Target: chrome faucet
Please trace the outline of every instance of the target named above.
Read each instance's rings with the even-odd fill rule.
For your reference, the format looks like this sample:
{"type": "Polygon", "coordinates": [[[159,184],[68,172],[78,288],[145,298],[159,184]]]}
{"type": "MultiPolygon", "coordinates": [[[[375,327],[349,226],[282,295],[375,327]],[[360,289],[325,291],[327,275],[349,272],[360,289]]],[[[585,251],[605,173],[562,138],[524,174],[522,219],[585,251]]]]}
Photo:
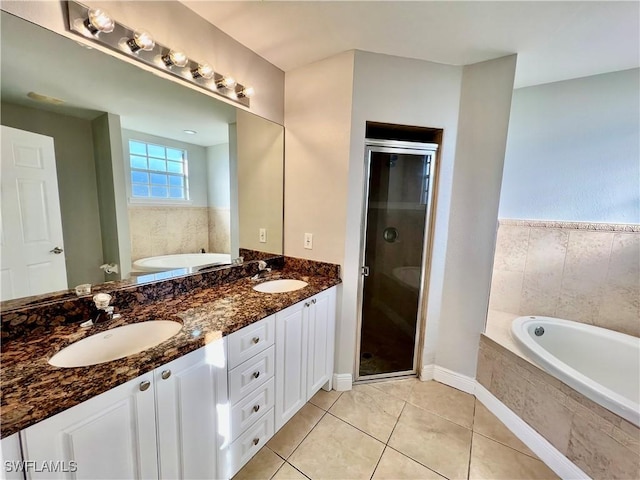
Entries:
{"type": "Polygon", "coordinates": [[[96,317],[82,323],[80,327],[87,327],[120,318],[120,314],[114,312],[114,307],[109,305],[112,298],[111,295],[104,293],[99,293],[94,295],[93,299],[97,312],[96,317]]]}
{"type": "Polygon", "coordinates": [[[258,262],[258,269],[259,269],[258,273],[251,277],[252,280],[257,280],[265,276],[267,272],[271,272],[271,268],[268,268],[266,262],[262,260],[258,262]]]}

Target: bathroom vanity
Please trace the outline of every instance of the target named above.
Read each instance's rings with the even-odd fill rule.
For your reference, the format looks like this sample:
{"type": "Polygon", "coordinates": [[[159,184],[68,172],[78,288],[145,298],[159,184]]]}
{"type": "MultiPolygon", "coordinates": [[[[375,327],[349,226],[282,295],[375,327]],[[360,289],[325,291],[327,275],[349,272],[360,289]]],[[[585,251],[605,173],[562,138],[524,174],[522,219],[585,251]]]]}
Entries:
{"type": "MultiPolygon", "coordinates": [[[[38,338],[35,333],[26,339],[22,362],[12,362],[17,345],[11,341],[2,353],[9,363],[3,370],[3,384],[9,388],[3,393],[3,430],[2,448],[5,460],[21,460],[7,456],[11,452],[35,463],[25,476],[30,478],[230,478],[321,388],[330,389],[333,370],[337,278],[288,272],[285,278],[296,278],[309,283],[304,289],[280,294],[259,293],[252,288],[257,283],[247,278],[182,296],[178,300],[132,308],[131,312],[123,312],[123,321],[138,315],[147,320],[152,318],[142,313],[165,308],[163,318],[174,317],[184,323],[179,333],[156,347],[122,359],[93,366],[62,369],[46,364],[53,345],[60,345],[60,327],[54,328],[55,340],[38,338]],[[84,390],[92,391],[103,382],[109,389],[77,403],[84,390]],[[19,389],[12,376],[26,373],[19,389]],[[129,378],[137,369],[136,360],[147,370],[129,378]],[[58,388],[47,389],[45,384],[53,377],[58,388]],[[19,419],[16,413],[21,411],[30,413],[19,419]],[[21,405],[14,405],[21,395],[24,399],[21,405]],[[37,396],[39,381],[44,387],[37,396]]],[[[284,279],[283,273],[273,272],[272,277],[284,279]]],[[[81,328],[74,324],[63,328],[74,330],[81,328]]]]}

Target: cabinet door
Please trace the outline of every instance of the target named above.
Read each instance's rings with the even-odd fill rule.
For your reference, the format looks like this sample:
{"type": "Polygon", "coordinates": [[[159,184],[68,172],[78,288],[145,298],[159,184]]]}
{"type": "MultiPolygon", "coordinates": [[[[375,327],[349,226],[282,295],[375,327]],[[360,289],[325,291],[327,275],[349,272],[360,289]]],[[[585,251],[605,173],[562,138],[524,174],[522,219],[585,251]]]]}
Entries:
{"type": "Polygon", "coordinates": [[[275,430],[279,430],[306,402],[307,340],[307,322],[303,321],[310,304],[307,300],[292,306],[276,314],[276,369],[275,373],[276,383],[275,430]]]}
{"type": "Polygon", "coordinates": [[[308,318],[307,322],[309,327],[308,346],[307,389],[307,401],[323,386],[330,390],[333,372],[335,317],[335,287],[314,296],[311,300],[311,306],[307,310],[308,318]]]}
{"type": "Polygon", "coordinates": [[[0,442],[0,459],[2,467],[0,471],[0,479],[5,480],[19,480],[24,479],[21,448],[20,446],[19,433],[14,434],[4,438],[0,442]]]}
{"type": "Polygon", "coordinates": [[[36,462],[38,468],[27,471],[26,479],[52,478],[113,479],[158,478],[153,377],[150,372],[23,430],[21,436],[24,460],[36,462]],[[50,462],[58,471],[43,471],[43,462],[50,462]]]}
{"type": "Polygon", "coordinates": [[[158,440],[159,479],[212,479],[218,477],[218,445],[224,443],[218,437],[219,433],[217,417],[218,406],[226,405],[226,366],[224,360],[224,338],[158,368],[154,371],[156,390],[156,397],[158,440]]]}

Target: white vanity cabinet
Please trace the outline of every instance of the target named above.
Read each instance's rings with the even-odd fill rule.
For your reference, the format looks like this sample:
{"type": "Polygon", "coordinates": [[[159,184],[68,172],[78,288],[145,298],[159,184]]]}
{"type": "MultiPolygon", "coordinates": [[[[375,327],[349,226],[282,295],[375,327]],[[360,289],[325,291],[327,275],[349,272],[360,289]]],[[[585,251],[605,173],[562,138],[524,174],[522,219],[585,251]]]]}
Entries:
{"type": "Polygon", "coordinates": [[[32,469],[27,474],[27,479],[54,478],[98,478],[121,479],[146,478],[218,478],[218,450],[217,406],[227,404],[225,341],[221,339],[152,371],[23,430],[21,436],[24,459],[34,461],[38,466],[47,461],[60,461],[64,471],[51,472],[32,469]]]}
{"type": "Polygon", "coordinates": [[[275,430],[279,430],[322,386],[330,390],[333,372],[336,287],[324,291],[304,301],[287,308],[276,314],[276,393],[275,430]]]}
{"type": "Polygon", "coordinates": [[[274,380],[275,364],[275,316],[271,315],[228,336],[228,361],[229,411],[228,420],[229,444],[225,452],[223,478],[230,478],[259,451],[274,433],[274,416],[275,394],[274,380]]]}

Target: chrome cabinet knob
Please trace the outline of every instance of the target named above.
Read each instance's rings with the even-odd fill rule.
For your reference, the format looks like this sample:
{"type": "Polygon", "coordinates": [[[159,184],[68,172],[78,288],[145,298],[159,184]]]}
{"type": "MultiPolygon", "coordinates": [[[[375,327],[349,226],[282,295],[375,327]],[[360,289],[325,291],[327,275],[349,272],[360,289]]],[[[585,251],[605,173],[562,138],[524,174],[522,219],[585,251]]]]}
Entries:
{"type": "Polygon", "coordinates": [[[259,337],[253,337],[252,342],[254,343],[252,344],[256,344],[259,343],[260,339],[259,337]]]}
{"type": "Polygon", "coordinates": [[[150,386],[150,382],[148,381],[144,381],[140,383],[139,387],[140,391],[146,391],[150,386]]]}
{"type": "Polygon", "coordinates": [[[260,372],[258,371],[253,373],[253,377],[256,379],[260,376],[260,372]]]}
{"type": "Polygon", "coordinates": [[[260,408],[260,405],[256,405],[253,407],[253,411],[255,412],[258,412],[260,408]]]}
{"type": "Polygon", "coordinates": [[[161,374],[162,379],[166,380],[167,379],[171,376],[171,371],[169,370],[164,370],[161,374]]]}

